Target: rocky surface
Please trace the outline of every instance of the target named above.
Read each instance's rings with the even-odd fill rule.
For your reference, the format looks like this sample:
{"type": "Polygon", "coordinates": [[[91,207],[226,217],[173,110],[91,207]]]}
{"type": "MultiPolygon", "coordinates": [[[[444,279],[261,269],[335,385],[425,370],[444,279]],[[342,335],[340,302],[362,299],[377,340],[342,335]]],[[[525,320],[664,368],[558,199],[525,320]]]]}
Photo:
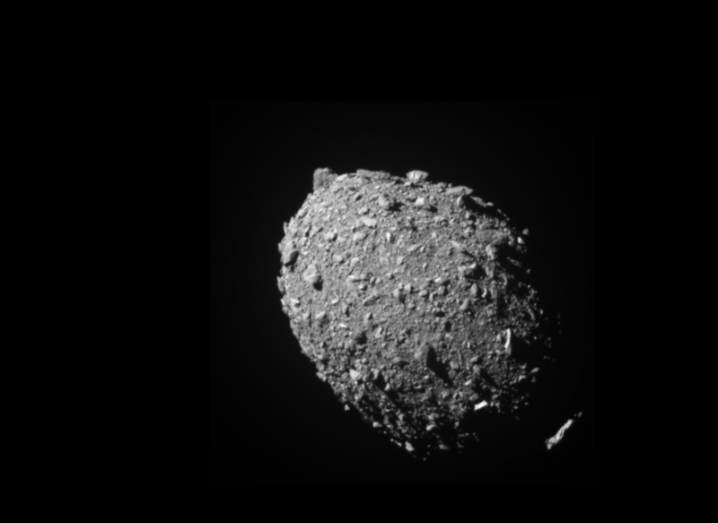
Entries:
{"type": "Polygon", "coordinates": [[[528,281],[529,269],[524,266],[528,231],[518,232],[499,209],[475,195],[470,188],[430,182],[427,172],[413,170],[401,178],[382,172],[362,170],[340,175],[327,168],[315,170],[313,191],[286,227],[280,245],[281,271],[278,281],[284,310],[304,353],[316,365],[318,378],[328,383],[346,406],[356,408],[369,424],[415,456],[426,456],[438,452],[460,452],[481,441],[484,429],[505,420],[520,422],[531,406],[533,391],[545,368],[552,363],[551,342],[536,291],[528,281]]]}

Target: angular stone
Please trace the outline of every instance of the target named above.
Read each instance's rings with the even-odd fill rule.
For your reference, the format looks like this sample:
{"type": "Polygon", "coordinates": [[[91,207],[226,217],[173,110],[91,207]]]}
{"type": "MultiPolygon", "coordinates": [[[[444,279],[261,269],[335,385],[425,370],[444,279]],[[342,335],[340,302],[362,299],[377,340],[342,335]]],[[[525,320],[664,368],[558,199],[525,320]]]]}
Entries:
{"type": "Polygon", "coordinates": [[[407,176],[408,180],[412,182],[420,182],[425,180],[428,179],[428,173],[423,171],[418,170],[415,170],[408,172],[406,176],[407,176]]]}
{"type": "Polygon", "coordinates": [[[282,259],[283,265],[289,265],[293,264],[296,260],[299,254],[298,250],[292,247],[288,247],[284,252],[282,259]]]}
{"type": "Polygon", "coordinates": [[[377,223],[377,220],[373,218],[367,217],[362,217],[361,220],[364,225],[371,228],[376,227],[377,223]]]}
{"type": "Polygon", "coordinates": [[[470,195],[473,193],[473,189],[463,186],[457,186],[446,190],[446,194],[449,195],[470,195]]]}
{"type": "Polygon", "coordinates": [[[368,306],[372,305],[378,301],[379,297],[378,295],[372,295],[363,300],[362,305],[364,306],[368,306]]]}
{"type": "Polygon", "coordinates": [[[354,369],[350,369],[350,371],[349,371],[351,379],[356,381],[357,380],[361,377],[361,373],[357,371],[354,369]]]}
{"type": "Polygon", "coordinates": [[[550,450],[563,439],[566,432],[574,423],[576,421],[570,418],[559,430],[554,436],[545,441],[546,446],[548,450],[550,450]]]}
{"type": "Polygon", "coordinates": [[[311,264],[305,271],[303,274],[303,278],[306,282],[311,284],[316,287],[322,283],[322,278],[315,264],[311,264]]]}
{"type": "Polygon", "coordinates": [[[313,180],[313,188],[315,191],[320,188],[329,186],[337,177],[333,170],[326,168],[319,168],[314,171],[313,180]]]}
{"type": "Polygon", "coordinates": [[[384,195],[380,195],[377,201],[377,203],[381,209],[388,210],[392,209],[397,205],[394,199],[388,196],[384,195]]]}

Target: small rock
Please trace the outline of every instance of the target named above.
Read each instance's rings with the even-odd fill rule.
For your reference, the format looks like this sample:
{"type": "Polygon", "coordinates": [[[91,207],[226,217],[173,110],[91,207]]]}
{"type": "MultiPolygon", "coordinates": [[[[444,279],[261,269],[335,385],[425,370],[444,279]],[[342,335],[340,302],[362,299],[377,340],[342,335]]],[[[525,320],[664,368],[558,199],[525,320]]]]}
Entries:
{"type": "Polygon", "coordinates": [[[478,294],[478,286],[475,282],[471,287],[471,288],[470,292],[472,297],[476,297],[478,294]]]}
{"type": "Polygon", "coordinates": [[[381,424],[377,422],[373,422],[373,425],[371,425],[375,428],[380,428],[381,426],[381,424]]]}
{"type": "Polygon", "coordinates": [[[333,170],[326,168],[319,168],[314,171],[313,180],[313,189],[316,190],[325,187],[329,186],[337,177],[333,170]]]}
{"type": "Polygon", "coordinates": [[[407,252],[411,253],[415,251],[421,247],[421,245],[419,244],[415,244],[413,245],[412,245],[407,248],[407,252]]]}
{"type": "Polygon", "coordinates": [[[357,210],[357,212],[360,216],[361,215],[367,214],[369,212],[369,208],[365,206],[364,206],[357,210]]]}
{"type": "Polygon", "coordinates": [[[366,234],[362,232],[356,232],[353,237],[353,241],[357,242],[361,241],[366,238],[366,234]]]}
{"type": "Polygon", "coordinates": [[[478,404],[475,405],[474,410],[475,411],[481,410],[482,409],[488,406],[488,403],[485,401],[483,401],[478,404]]]}
{"type": "Polygon", "coordinates": [[[289,265],[293,264],[296,260],[299,254],[298,250],[294,248],[290,247],[284,251],[282,261],[284,265],[289,265]]]}
{"type": "Polygon", "coordinates": [[[378,199],[377,203],[378,203],[379,207],[385,210],[390,210],[394,208],[396,204],[393,198],[389,197],[385,195],[381,195],[378,199]]]}
{"type": "Polygon", "coordinates": [[[436,425],[432,424],[428,425],[427,424],[426,431],[433,431],[436,427],[436,425]]]}
{"type": "Polygon", "coordinates": [[[458,242],[451,240],[450,242],[453,247],[457,250],[462,253],[466,253],[467,251],[465,247],[465,246],[458,242]]]}
{"type": "Polygon", "coordinates": [[[333,256],[333,260],[338,263],[342,263],[344,260],[343,256],[339,254],[337,254],[333,256]]]}
{"type": "Polygon", "coordinates": [[[361,377],[361,374],[357,371],[353,369],[349,369],[351,370],[349,371],[351,379],[356,381],[357,380],[361,377]]]}
{"type": "Polygon", "coordinates": [[[315,264],[311,264],[303,274],[303,278],[306,282],[311,284],[315,287],[319,286],[322,282],[322,278],[315,264]]]}
{"type": "Polygon", "coordinates": [[[425,203],[425,199],[422,197],[418,197],[414,203],[414,205],[419,206],[423,206],[425,203]]]}
{"type": "Polygon", "coordinates": [[[576,421],[570,418],[559,430],[554,436],[545,441],[546,446],[549,451],[557,444],[562,440],[566,432],[576,421]]]}
{"type": "Polygon", "coordinates": [[[378,301],[379,297],[376,295],[372,295],[363,300],[362,305],[364,306],[368,306],[372,305],[378,301]]]}
{"type": "Polygon", "coordinates": [[[446,190],[446,194],[451,195],[457,195],[459,194],[470,195],[473,193],[473,189],[463,186],[457,186],[446,190]]]}
{"type": "Polygon", "coordinates": [[[420,182],[426,180],[428,177],[428,173],[423,171],[418,170],[414,170],[407,173],[407,178],[412,182],[420,182]]]}
{"type": "Polygon", "coordinates": [[[403,303],[405,298],[405,297],[401,290],[397,288],[392,294],[397,300],[403,303]]]}
{"type": "Polygon", "coordinates": [[[465,299],[461,306],[459,308],[460,312],[464,312],[468,310],[470,306],[470,302],[469,299],[465,299]]]}
{"type": "Polygon", "coordinates": [[[447,285],[448,281],[448,279],[444,277],[438,277],[438,278],[434,280],[434,283],[440,286],[443,286],[447,285]]]}
{"type": "Polygon", "coordinates": [[[405,445],[406,450],[410,452],[412,452],[414,451],[414,447],[408,442],[406,442],[405,445]]]}
{"type": "Polygon", "coordinates": [[[325,234],[324,237],[326,241],[333,241],[335,240],[337,236],[336,232],[330,231],[325,234]]]}
{"type": "Polygon", "coordinates": [[[367,227],[375,227],[377,224],[377,220],[373,218],[367,217],[362,217],[361,220],[367,227]]]}

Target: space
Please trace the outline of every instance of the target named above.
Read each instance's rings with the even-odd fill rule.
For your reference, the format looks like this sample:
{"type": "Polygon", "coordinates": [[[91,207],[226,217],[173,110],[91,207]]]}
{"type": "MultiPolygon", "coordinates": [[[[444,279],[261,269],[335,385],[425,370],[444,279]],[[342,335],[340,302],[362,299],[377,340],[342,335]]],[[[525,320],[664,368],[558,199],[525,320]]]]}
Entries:
{"type": "Polygon", "coordinates": [[[591,483],[593,479],[593,175],[593,103],[581,102],[329,102],[215,102],[210,105],[210,473],[212,483],[591,483]],[[421,461],[381,436],[354,411],[346,411],[302,351],[282,307],[277,281],[282,261],[277,247],[288,223],[312,190],[313,172],[322,166],[341,174],[361,169],[383,171],[399,176],[416,169],[428,172],[432,181],[471,187],[477,195],[500,208],[517,228],[529,230],[530,265],[537,287],[548,307],[560,314],[562,337],[561,379],[546,386],[552,408],[534,428],[531,445],[508,440],[481,454],[421,461]],[[565,425],[567,418],[576,420],[558,444],[549,451],[543,442],[565,425]]]}

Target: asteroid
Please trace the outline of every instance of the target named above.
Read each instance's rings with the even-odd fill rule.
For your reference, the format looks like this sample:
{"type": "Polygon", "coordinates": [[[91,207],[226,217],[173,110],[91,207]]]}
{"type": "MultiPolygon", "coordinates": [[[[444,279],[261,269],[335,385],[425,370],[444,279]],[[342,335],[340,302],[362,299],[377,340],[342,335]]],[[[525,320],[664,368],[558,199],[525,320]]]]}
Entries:
{"type": "Polygon", "coordinates": [[[356,409],[367,423],[413,456],[423,458],[450,453],[462,454],[486,444],[484,436],[492,426],[504,427],[508,419],[521,431],[521,419],[537,417],[531,410],[539,385],[556,359],[549,314],[538,314],[544,301],[528,278],[528,263],[510,264],[509,260],[525,260],[527,231],[519,232],[495,206],[473,195],[472,188],[431,182],[427,171],[412,170],[404,177],[364,169],[340,175],[325,167],[315,170],[313,190],[285,227],[285,235],[279,245],[281,266],[278,281],[284,311],[303,354],[317,366],[318,377],[327,383],[346,407],[356,409]]]}

